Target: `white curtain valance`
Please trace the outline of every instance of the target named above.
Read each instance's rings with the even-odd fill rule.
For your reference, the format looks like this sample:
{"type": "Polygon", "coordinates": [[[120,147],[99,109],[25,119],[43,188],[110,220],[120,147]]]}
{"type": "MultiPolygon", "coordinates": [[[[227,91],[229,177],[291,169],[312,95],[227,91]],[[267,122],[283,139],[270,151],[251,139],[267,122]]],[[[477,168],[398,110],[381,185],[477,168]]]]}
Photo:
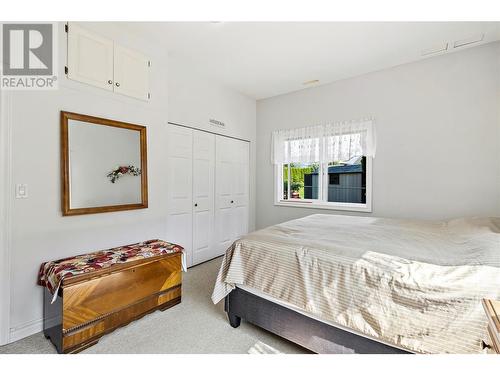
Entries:
{"type": "Polygon", "coordinates": [[[302,163],[309,163],[316,162],[325,163],[335,161],[346,161],[356,156],[366,156],[375,157],[376,144],[374,124],[372,120],[364,120],[362,121],[355,121],[292,129],[274,131],[272,134],[272,151],[271,156],[273,164],[302,163]]]}

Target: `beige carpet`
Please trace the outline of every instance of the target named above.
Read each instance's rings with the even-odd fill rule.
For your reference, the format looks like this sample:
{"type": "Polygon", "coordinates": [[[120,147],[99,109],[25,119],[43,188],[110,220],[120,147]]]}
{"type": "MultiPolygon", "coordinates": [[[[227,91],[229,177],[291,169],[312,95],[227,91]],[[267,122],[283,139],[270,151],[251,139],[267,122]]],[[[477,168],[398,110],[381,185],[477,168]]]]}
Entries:
{"type": "MultiPolygon", "coordinates": [[[[243,321],[239,328],[234,329],[228,324],[226,316],[223,310],[223,302],[213,305],[210,298],[215,280],[222,258],[219,258],[189,269],[184,275],[182,297],[182,303],[164,312],[155,312],[112,333],[101,338],[98,344],[91,347],[81,353],[223,353],[260,354],[271,353],[308,353],[304,349],[250,324],[243,321]]],[[[56,353],[55,349],[41,332],[13,343],[0,347],[0,354],[17,353],[56,353]]]]}

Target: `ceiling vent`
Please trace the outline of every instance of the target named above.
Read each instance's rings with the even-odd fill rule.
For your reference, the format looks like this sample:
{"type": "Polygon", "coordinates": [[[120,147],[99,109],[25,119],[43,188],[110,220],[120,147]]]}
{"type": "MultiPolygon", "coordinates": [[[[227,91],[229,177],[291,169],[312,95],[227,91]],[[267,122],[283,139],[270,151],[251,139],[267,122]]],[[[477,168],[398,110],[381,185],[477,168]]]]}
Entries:
{"type": "Polygon", "coordinates": [[[424,50],[421,51],[421,55],[424,56],[435,54],[442,52],[444,52],[448,50],[448,43],[445,43],[438,46],[424,50]]]}
{"type": "Polygon", "coordinates": [[[314,80],[307,81],[302,83],[304,85],[310,85],[319,83],[319,80],[318,79],[314,79],[314,80]]]}
{"type": "Polygon", "coordinates": [[[483,41],[484,37],[484,34],[478,34],[480,35],[475,35],[465,39],[455,41],[453,47],[456,48],[461,47],[472,44],[477,43],[483,41]]]}

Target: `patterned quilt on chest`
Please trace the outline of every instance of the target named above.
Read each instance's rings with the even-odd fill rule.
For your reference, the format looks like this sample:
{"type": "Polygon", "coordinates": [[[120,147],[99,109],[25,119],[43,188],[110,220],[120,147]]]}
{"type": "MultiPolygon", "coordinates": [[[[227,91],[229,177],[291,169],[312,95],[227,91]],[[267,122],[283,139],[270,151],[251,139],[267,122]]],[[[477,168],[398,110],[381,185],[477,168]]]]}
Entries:
{"type": "Polygon", "coordinates": [[[183,250],[181,246],[160,240],[156,239],[143,242],[90,253],[47,262],[41,265],[38,276],[38,284],[47,288],[56,297],[59,288],[63,280],[78,275],[111,267],[115,265],[172,253],[182,253],[182,258],[183,270],[185,270],[185,262],[183,250]]]}

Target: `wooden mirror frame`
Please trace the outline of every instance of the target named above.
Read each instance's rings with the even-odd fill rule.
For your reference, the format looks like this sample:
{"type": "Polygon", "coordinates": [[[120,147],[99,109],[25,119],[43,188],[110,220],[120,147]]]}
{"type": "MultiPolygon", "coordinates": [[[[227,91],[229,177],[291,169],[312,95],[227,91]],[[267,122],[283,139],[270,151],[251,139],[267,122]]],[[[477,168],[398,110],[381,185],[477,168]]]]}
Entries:
{"type": "Polygon", "coordinates": [[[62,187],[62,210],[63,216],[79,215],[139,209],[143,209],[148,207],[147,162],[147,148],[146,127],[139,125],[122,122],[80,114],[69,112],[61,111],[60,118],[61,128],[61,165],[62,187]],[[68,120],[73,120],[92,123],[98,125],[115,127],[125,129],[140,131],[141,181],[141,203],[93,207],[75,208],[71,208],[70,205],[69,153],[68,120]]]}

